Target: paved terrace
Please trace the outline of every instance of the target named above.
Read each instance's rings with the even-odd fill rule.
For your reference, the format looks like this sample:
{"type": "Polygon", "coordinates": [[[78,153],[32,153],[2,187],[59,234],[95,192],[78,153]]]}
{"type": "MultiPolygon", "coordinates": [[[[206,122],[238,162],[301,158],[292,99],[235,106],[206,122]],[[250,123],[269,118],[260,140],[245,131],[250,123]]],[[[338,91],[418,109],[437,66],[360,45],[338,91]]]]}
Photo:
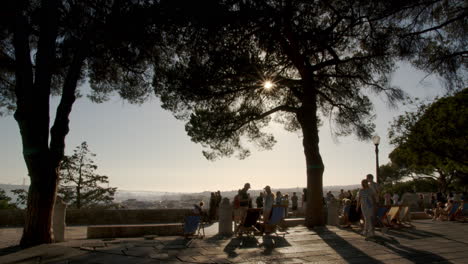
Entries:
{"type": "Polygon", "coordinates": [[[434,222],[430,220],[414,220],[413,227],[391,230],[384,235],[378,230],[376,239],[366,240],[359,233],[357,228],[343,229],[329,226],[310,230],[302,226],[292,227],[284,237],[275,235],[251,238],[225,238],[215,235],[217,226],[214,225],[207,229],[207,238],[187,240],[182,237],[155,237],[152,241],[144,238],[107,239],[85,239],[85,227],[67,227],[67,234],[69,241],[50,245],[43,245],[25,250],[18,251],[17,243],[22,230],[11,228],[0,229],[0,263],[95,263],[110,263],[114,264],[125,263],[249,263],[468,263],[468,223],[448,222],[434,222]]]}

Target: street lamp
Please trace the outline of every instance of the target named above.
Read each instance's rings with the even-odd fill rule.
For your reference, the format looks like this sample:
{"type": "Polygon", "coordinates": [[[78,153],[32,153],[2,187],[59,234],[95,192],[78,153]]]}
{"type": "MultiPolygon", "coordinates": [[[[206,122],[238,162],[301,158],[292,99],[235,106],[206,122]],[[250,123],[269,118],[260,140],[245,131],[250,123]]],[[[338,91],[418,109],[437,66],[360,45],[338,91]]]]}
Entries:
{"type": "Polygon", "coordinates": [[[375,146],[376,160],[376,183],[379,183],[379,162],[378,155],[379,149],[378,151],[378,146],[380,142],[380,137],[377,135],[376,135],[372,137],[372,140],[375,146]]]}

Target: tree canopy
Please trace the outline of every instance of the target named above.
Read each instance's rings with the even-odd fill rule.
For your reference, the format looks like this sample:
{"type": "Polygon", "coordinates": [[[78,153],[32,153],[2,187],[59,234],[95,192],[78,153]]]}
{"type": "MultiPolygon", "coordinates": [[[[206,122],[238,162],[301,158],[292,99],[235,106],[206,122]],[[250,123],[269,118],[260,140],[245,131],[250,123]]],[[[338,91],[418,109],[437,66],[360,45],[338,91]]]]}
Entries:
{"type": "Polygon", "coordinates": [[[159,7],[164,1],[143,0],[139,1],[90,1],[36,0],[32,1],[16,0],[7,0],[1,2],[0,25],[0,112],[5,113],[13,112],[21,133],[24,158],[31,182],[29,192],[25,226],[21,243],[24,247],[53,242],[51,230],[52,212],[57,188],[58,176],[57,172],[65,150],[65,138],[69,131],[69,116],[76,98],[81,96],[79,88],[85,81],[90,84],[92,91],[89,97],[96,102],[102,102],[115,93],[125,100],[134,103],[141,103],[152,93],[150,78],[159,55],[166,51],[160,44],[162,37],[160,23],[166,23],[166,17],[159,7]],[[60,97],[54,120],[50,120],[50,99],[54,94],[60,97]]]}
{"type": "Polygon", "coordinates": [[[323,224],[322,205],[322,183],[323,165],[318,146],[318,127],[322,119],[329,119],[334,125],[335,135],[348,135],[354,133],[360,139],[368,139],[374,130],[372,107],[368,94],[373,93],[385,93],[392,103],[402,98],[402,90],[390,86],[387,74],[394,68],[395,57],[388,47],[392,42],[391,31],[384,27],[379,16],[380,5],[370,1],[313,1],[309,2],[289,1],[230,1],[221,6],[212,21],[206,24],[202,20],[195,26],[182,27],[173,42],[177,54],[170,65],[162,69],[157,69],[154,80],[154,86],[163,103],[163,107],[174,112],[176,117],[186,120],[186,131],[194,142],[200,143],[205,147],[204,154],[208,159],[234,155],[243,158],[249,155],[249,143],[264,149],[270,149],[275,142],[274,137],[263,129],[273,120],[282,123],[287,131],[302,131],[308,178],[308,210],[306,219],[309,226],[323,224]],[[263,86],[266,81],[272,82],[269,87],[263,86]]]}
{"type": "Polygon", "coordinates": [[[354,132],[361,139],[368,139],[373,130],[372,105],[365,92],[382,92],[387,94],[391,100],[401,99],[402,93],[397,87],[390,87],[386,74],[393,70],[394,63],[386,45],[391,41],[390,36],[372,29],[369,16],[374,6],[370,3],[339,1],[317,1],[305,4],[292,1],[265,2],[245,1],[234,1],[223,11],[219,11],[218,23],[212,23],[193,29],[185,27],[174,43],[178,52],[171,68],[160,69],[155,76],[155,90],[162,99],[164,107],[175,112],[177,117],[189,120],[186,129],[195,142],[203,142],[212,152],[204,152],[208,158],[231,155],[235,153],[244,158],[248,152],[242,145],[241,134],[264,148],[270,148],[274,141],[271,135],[261,132],[274,114],[278,114],[275,120],[284,124],[288,131],[301,130],[296,115],[307,95],[307,90],[316,90],[318,107],[323,118],[329,118],[334,122],[336,135],[348,135],[354,132]],[[264,81],[272,81],[272,88],[264,88],[264,81]]]}
{"type": "Polygon", "coordinates": [[[434,0],[430,1],[418,0],[397,0],[395,1],[379,1],[385,6],[383,16],[388,22],[389,27],[395,28],[396,48],[400,57],[412,63],[412,65],[430,74],[435,74],[441,77],[444,81],[448,90],[457,90],[465,88],[467,80],[468,52],[468,22],[467,24],[468,14],[465,1],[447,0],[434,0]]]}
{"type": "Polygon", "coordinates": [[[468,154],[466,151],[468,148],[468,116],[468,88],[457,93],[438,99],[432,103],[419,105],[416,111],[407,113],[395,119],[389,133],[390,142],[396,147],[389,156],[393,163],[413,174],[437,177],[440,181],[441,187],[444,191],[453,179],[459,177],[468,177],[468,154]]]}

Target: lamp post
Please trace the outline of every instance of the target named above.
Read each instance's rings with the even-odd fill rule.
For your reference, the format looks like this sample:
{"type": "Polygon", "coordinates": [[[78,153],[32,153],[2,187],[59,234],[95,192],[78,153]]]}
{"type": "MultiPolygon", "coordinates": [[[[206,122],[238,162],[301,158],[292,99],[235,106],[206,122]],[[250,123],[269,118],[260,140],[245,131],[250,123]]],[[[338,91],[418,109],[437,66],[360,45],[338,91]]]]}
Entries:
{"type": "Polygon", "coordinates": [[[378,151],[378,146],[380,142],[380,137],[377,135],[376,135],[372,137],[372,140],[375,146],[376,160],[376,183],[379,183],[379,162],[378,155],[379,149],[378,151]]]}

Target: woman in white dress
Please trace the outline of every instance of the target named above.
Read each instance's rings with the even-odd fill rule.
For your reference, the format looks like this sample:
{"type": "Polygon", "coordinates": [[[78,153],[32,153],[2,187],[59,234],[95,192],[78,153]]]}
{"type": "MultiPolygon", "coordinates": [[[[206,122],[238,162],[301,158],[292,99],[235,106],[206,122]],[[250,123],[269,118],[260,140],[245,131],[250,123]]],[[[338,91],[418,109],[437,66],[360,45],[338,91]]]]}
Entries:
{"type": "Polygon", "coordinates": [[[364,229],[362,234],[367,237],[371,237],[374,236],[374,225],[373,221],[374,217],[374,208],[376,204],[375,197],[372,190],[369,188],[368,184],[367,179],[363,179],[361,183],[363,189],[359,190],[357,210],[361,207],[362,213],[364,217],[364,229]]]}

